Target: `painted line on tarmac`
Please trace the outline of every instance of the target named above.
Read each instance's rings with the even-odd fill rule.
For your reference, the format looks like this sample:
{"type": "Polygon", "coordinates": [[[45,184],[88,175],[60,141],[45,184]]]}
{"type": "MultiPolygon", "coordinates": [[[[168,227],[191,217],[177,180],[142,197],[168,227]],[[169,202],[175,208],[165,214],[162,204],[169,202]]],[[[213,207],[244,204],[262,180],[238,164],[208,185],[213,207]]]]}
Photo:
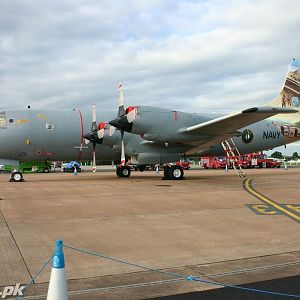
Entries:
{"type": "Polygon", "coordinates": [[[246,191],[263,202],[266,203],[290,218],[300,223],[300,216],[297,215],[288,209],[287,209],[283,207],[278,203],[276,201],[272,200],[264,195],[260,193],[254,189],[252,183],[253,183],[253,179],[248,178],[243,181],[243,186],[246,191]]]}

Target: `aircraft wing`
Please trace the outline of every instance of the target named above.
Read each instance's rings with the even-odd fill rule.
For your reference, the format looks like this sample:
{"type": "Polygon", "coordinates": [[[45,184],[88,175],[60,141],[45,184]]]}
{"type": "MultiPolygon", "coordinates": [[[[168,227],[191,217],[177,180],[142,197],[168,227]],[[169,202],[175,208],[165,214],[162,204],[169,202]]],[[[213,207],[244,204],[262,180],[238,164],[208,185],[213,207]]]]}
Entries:
{"type": "Polygon", "coordinates": [[[275,107],[254,107],[235,113],[224,116],[202,123],[189,127],[182,129],[181,133],[182,132],[189,135],[204,135],[213,136],[234,135],[237,131],[239,129],[257,122],[268,118],[278,114],[296,113],[299,111],[292,109],[281,108],[275,107]]]}

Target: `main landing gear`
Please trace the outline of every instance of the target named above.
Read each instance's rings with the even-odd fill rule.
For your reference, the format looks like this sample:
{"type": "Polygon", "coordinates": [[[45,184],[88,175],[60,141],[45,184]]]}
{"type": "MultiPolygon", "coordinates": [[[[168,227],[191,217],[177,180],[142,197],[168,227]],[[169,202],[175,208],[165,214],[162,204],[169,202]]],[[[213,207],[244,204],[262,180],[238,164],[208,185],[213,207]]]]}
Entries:
{"type": "Polygon", "coordinates": [[[167,165],[165,166],[164,167],[164,175],[163,180],[180,180],[184,179],[184,172],[183,167],[175,165],[170,165],[172,166],[167,165]]]}
{"type": "MultiPolygon", "coordinates": [[[[164,168],[164,177],[161,179],[166,180],[180,180],[184,179],[184,171],[183,167],[175,165],[165,165],[164,168]]],[[[129,166],[123,165],[118,165],[116,168],[116,173],[118,177],[130,177],[131,173],[131,170],[129,166]]]]}
{"type": "Polygon", "coordinates": [[[120,165],[116,167],[116,173],[118,177],[130,177],[131,173],[131,170],[129,166],[124,165],[120,165]]]}

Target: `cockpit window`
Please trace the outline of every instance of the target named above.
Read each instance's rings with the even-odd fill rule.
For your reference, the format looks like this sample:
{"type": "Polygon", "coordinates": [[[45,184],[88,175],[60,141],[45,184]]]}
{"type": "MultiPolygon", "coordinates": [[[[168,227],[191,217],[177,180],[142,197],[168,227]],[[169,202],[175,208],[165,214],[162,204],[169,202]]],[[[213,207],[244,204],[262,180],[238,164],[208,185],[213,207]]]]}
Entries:
{"type": "Polygon", "coordinates": [[[0,127],[5,127],[6,125],[6,117],[5,112],[0,112],[0,127]]]}

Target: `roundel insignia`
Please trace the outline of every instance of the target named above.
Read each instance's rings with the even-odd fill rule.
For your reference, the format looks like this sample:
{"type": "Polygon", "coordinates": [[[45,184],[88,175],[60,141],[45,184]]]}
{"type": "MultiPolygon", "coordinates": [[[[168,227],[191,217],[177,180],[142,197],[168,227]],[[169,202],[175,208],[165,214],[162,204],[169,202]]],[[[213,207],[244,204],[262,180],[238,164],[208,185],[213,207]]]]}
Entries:
{"type": "Polygon", "coordinates": [[[252,131],[248,129],[247,129],[243,131],[242,136],[242,141],[246,144],[250,143],[252,141],[254,136],[252,131]]]}

